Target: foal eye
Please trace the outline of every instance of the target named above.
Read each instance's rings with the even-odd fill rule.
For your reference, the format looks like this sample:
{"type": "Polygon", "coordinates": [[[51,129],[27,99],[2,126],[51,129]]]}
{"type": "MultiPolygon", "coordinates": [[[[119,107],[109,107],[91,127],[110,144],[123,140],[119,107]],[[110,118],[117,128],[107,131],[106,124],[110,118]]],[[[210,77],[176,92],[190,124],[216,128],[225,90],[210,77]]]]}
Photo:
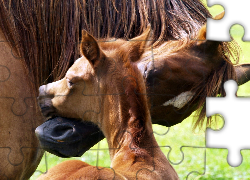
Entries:
{"type": "Polygon", "coordinates": [[[69,88],[73,88],[72,87],[74,84],[71,80],[67,79],[67,84],[69,88]]]}
{"type": "Polygon", "coordinates": [[[72,86],[74,83],[71,81],[69,81],[69,85],[72,86]]]}

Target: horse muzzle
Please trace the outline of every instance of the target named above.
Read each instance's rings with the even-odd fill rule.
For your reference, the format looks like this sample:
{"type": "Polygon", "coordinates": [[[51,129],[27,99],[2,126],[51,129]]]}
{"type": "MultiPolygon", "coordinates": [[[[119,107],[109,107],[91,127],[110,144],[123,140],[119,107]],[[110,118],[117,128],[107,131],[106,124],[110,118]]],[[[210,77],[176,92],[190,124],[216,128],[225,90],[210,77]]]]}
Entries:
{"type": "Polygon", "coordinates": [[[40,126],[36,128],[35,132],[40,142],[40,146],[45,150],[60,157],[79,157],[97,143],[104,138],[102,131],[95,125],[89,122],[83,122],[79,120],[60,117],[55,117],[48,120],[40,126]]]}

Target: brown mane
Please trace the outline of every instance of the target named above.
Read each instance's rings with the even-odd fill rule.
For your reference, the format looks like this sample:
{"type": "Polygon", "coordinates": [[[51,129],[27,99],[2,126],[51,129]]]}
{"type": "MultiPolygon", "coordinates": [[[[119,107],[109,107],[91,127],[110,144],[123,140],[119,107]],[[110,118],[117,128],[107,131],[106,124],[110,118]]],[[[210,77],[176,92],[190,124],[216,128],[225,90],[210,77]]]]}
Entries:
{"type": "Polygon", "coordinates": [[[131,38],[141,34],[150,22],[152,28],[155,40],[159,39],[163,40],[175,39],[189,36],[193,32],[197,30],[206,22],[206,18],[211,16],[205,7],[197,0],[189,1],[190,0],[181,1],[171,0],[166,2],[163,0],[152,1],[140,0],[105,0],[101,1],[97,0],[51,1],[46,0],[44,1],[26,1],[0,0],[0,28],[9,42],[17,53],[26,68],[28,73],[35,85],[36,89],[42,84],[54,81],[62,78],[67,70],[79,56],[79,40],[81,36],[81,30],[85,29],[97,38],[113,37],[118,38],[126,37],[131,38]],[[187,21],[190,23],[182,23],[187,21]]]}

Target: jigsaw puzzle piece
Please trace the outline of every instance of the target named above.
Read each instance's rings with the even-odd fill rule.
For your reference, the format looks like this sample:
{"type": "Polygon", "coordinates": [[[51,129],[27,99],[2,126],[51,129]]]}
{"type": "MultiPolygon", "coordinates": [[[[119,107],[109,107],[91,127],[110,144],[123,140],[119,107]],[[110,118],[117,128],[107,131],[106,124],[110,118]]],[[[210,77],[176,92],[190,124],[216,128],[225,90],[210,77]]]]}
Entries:
{"type": "Polygon", "coordinates": [[[250,98],[237,97],[235,96],[238,88],[236,81],[231,80],[224,83],[224,88],[226,92],[226,97],[222,98],[218,98],[208,97],[206,100],[206,104],[207,116],[210,116],[214,114],[221,114],[224,118],[225,122],[223,128],[218,131],[212,131],[211,129],[207,129],[206,138],[206,147],[216,148],[226,148],[229,150],[228,157],[228,163],[232,166],[238,166],[242,163],[242,158],[239,152],[242,149],[250,149],[250,145],[247,140],[247,137],[250,136],[250,133],[248,129],[250,125],[249,117],[248,113],[250,102],[250,98]]]}
{"type": "Polygon", "coordinates": [[[46,152],[45,153],[42,160],[37,169],[37,172],[34,173],[30,179],[31,180],[36,180],[41,174],[42,171],[44,175],[45,174],[46,174],[48,169],[50,169],[58,164],[58,162],[62,162],[70,160],[79,160],[84,161],[93,166],[94,166],[99,170],[112,169],[112,167],[110,165],[111,161],[109,155],[109,147],[108,147],[106,139],[104,139],[87,151],[80,157],[62,158],[50,153],[46,152]]]}
{"type": "Polygon", "coordinates": [[[14,176],[18,177],[18,178],[22,177],[24,178],[30,176],[34,172],[39,161],[42,156],[43,150],[39,148],[39,144],[34,132],[35,128],[43,119],[40,114],[39,110],[36,115],[34,112],[34,107],[29,107],[30,103],[26,103],[29,108],[27,108],[27,112],[23,115],[19,116],[15,115],[11,110],[11,106],[12,102],[6,98],[0,98],[1,107],[0,114],[0,120],[1,118],[0,125],[2,129],[0,133],[2,140],[0,142],[0,146],[2,149],[0,155],[1,162],[0,165],[0,169],[4,172],[7,177],[14,178],[14,176]],[[36,117],[36,121],[32,121],[32,123],[28,120],[36,117]],[[9,117],[6,122],[6,116],[9,117]],[[19,131],[21,127],[22,131],[19,131]],[[29,166],[29,168],[26,167],[29,166]],[[15,172],[15,174],[12,173],[15,172]]]}
{"type": "Polygon", "coordinates": [[[21,178],[26,179],[26,178],[31,176],[35,170],[37,166],[35,159],[39,162],[42,156],[43,151],[39,150],[35,147],[13,147],[12,145],[12,148],[8,147],[0,147],[0,155],[1,161],[0,168],[1,166],[0,175],[0,179],[4,178],[2,177],[7,177],[7,179],[17,179],[21,178]],[[29,158],[31,157],[35,158],[33,159],[29,158]],[[33,152],[37,152],[38,153],[33,153],[33,152]],[[12,173],[15,172],[15,174],[12,173]],[[30,167],[28,168],[25,167],[30,167]]]}
{"type": "MultiPolygon", "coordinates": [[[[4,42],[1,42],[0,50],[2,59],[0,61],[1,61],[0,68],[0,81],[1,85],[0,90],[0,99],[4,100],[5,99],[7,104],[8,101],[8,106],[11,110],[13,114],[17,116],[21,116],[27,113],[27,109],[28,107],[25,101],[31,96],[30,90],[28,85],[24,86],[20,85],[30,82],[30,78],[26,77],[26,72],[24,72],[23,68],[16,68],[19,67],[23,67],[23,64],[18,60],[17,62],[16,57],[13,57],[12,50],[8,43],[4,42]],[[19,86],[16,89],[15,86],[19,86]],[[22,93],[26,91],[26,94],[22,93]]],[[[2,104],[5,109],[5,102],[2,102],[2,104]]],[[[30,98],[34,98],[36,97],[32,97],[30,98]]]]}
{"type": "Polygon", "coordinates": [[[29,77],[26,77],[26,72],[23,70],[21,62],[16,60],[11,54],[9,46],[1,41],[0,51],[1,55],[0,78],[1,82],[0,95],[0,102],[1,106],[0,111],[0,125],[1,129],[0,134],[2,141],[0,141],[0,147],[5,150],[1,150],[0,157],[1,161],[0,166],[1,171],[4,171],[5,176],[12,179],[17,178],[22,178],[24,179],[30,176],[34,172],[39,161],[42,156],[43,150],[37,149],[39,144],[34,132],[35,129],[43,120],[42,114],[38,111],[35,96],[32,97],[32,92],[28,85],[29,83],[29,77]]]}
{"type": "MultiPolygon", "coordinates": [[[[1,71],[0,76],[0,83],[4,82],[8,80],[9,80],[11,74],[10,70],[7,66],[1,65],[0,66],[0,73],[1,71]]],[[[3,88],[2,85],[1,88],[3,88]]]]}
{"type": "Polygon", "coordinates": [[[153,127],[154,133],[160,147],[166,147],[164,146],[170,147],[170,152],[169,150],[168,158],[171,163],[176,165],[181,164],[184,158],[184,156],[182,148],[186,148],[190,147],[195,148],[205,148],[205,137],[204,133],[196,134],[192,131],[192,117],[190,117],[181,123],[169,128],[157,125],[153,125],[153,127]],[[179,133],[177,137],[176,132],[180,132],[179,133]]]}
{"type": "Polygon", "coordinates": [[[163,153],[167,156],[170,163],[176,171],[179,176],[180,179],[185,179],[189,180],[194,179],[198,176],[205,174],[205,148],[201,147],[181,147],[181,151],[183,158],[181,161],[182,162],[175,163],[170,160],[169,155],[171,152],[171,146],[160,146],[161,149],[163,153]]]}
{"type": "MultiPolygon", "coordinates": [[[[10,51],[9,51],[12,57],[14,57],[16,59],[22,59],[23,57],[16,53],[16,51],[8,44],[11,44],[10,41],[6,40],[6,39],[2,31],[0,31],[0,43],[2,43],[4,44],[1,44],[1,48],[5,47],[3,48],[6,49],[6,47],[10,48],[10,51]]],[[[2,56],[6,55],[5,54],[5,51],[4,53],[3,49],[1,49],[1,53],[3,53],[2,56]]]]}
{"type": "Polygon", "coordinates": [[[1,166],[0,171],[0,175],[1,179],[8,180],[9,178],[8,179],[9,172],[6,172],[6,168],[7,170],[10,169],[11,169],[10,172],[12,171],[13,173],[15,169],[15,167],[11,166],[11,165],[8,160],[8,155],[11,150],[9,147],[0,147],[0,153],[1,163],[0,168],[1,166]]]}
{"type": "Polygon", "coordinates": [[[0,35],[0,50],[1,54],[0,61],[0,102],[1,106],[0,111],[0,125],[1,129],[0,134],[1,139],[0,144],[0,157],[1,161],[0,166],[0,179],[28,179],[35,170],[42,156],[43,150],[39,149],[39,144],[34,132],[35,129],[43,120],[42,114],[37,109],[36,97],[32,91],[30,84],[30,77],[28,77],[22,62],[10,45],[7,40],[6,42],[1,30],[0,35]]]}
{"type": "Polygon", "coordinates": [[[235,65],[235,68],[237,76],[237,81],[239,86],[238,91],[237,93],[241,96],[249,96],[250,94],[250,90],[249,85],[250,87],[250,82],[248,82],[250,78],[250,58],[249,60],[250,54],[249,50],[250,44],[250,42],[244,41],[242,41],[242,38],[244,34],[244,29],[239,25],[234,25],[231,30],[231,34],[233,34],[233,37],[240,47],[239,51],[240,53],[240,64],[235,65]]]}
{"type": "Polygon", "coordinates": [[[232,25],[237,24],[239,24],[244,27],[245,31],[245,33],[243,39],[245,41],[250,41],[250,25],[248,21],[248,18],[250,14],[249,12],[249,8],[247,4],[249,2],[246,0],[241,0],[237,1],[233,0],[207,0],[207,5],[210,7],[217,4],[222,5],[225,11],[225,15],[220,20],[216,20],[208,18],[207,21],[207,29],[208,27],[207,38],[208,40],[225,41],[231,41],[229,31],[232,25]]]}
{"type": "Polygon", "coordinates": [[[249,167],[250,161],[249,157],[250,155],[250,151],[248,150],[242,150],[241,152],[243,159],[242,163],[240,166],[236,167],[232,167],[228,164],[227,159],[228,151],[229,150],[225,149],[206,148],[206,165],[205,169],[206,173],[198,178],[200,179],[198,180],[217,179],[242,179],[247,180],[245,179],[250,179],[249,167]]]}
{"type": "MultiPolygon", "coordinates": [[[[187,179],[189,180],[198,178],[205,174],[206,170],[206,157],[205,136],[205,132],[201,131],[197,132],[196,133],[192,131],[192,123],[194,114],[188,118],[180,124],[174,126],[170,128],[163,128],[157,125],[153,125],[156,139],[163,152],[168,158],[169,161],[173,166],[179,175],[180,179],[187,179]]],[[[217,119],[216,123],[212,124],[215,130],[220,126],[221,122],[217,119]]]]}
{"type": "MultiPolygon", "coordinates": [[[[200,179],[233,179],[231,178],[240,179],[249,179],[249,174],[247,172],[248,167],[248,162],[249,150],[242,150],[240,151],[243,158],[242,164],[237,167],[231,167],[228,163],[227,159],[228,151],[227,149],[217,149],[207,148],[206,153],[207,151],[207,160],[206,158],[207,164],[206,169],[207,173],[204,177],[200,177],[200,179]]],[[[249,80],[249,65],[250,61],[249,59],[250,55],[249,50],[250,45],[249,42],[243,42],[242,37],[244,33],[242,26],[238,25],[234,25],[230,31],[233,37],[239,45],[241,49],[240,63],[244,63],[235,66],[237,73],[241,76],[243,81],[242,85],[238,87],[237,95],[240,96],[245,96],[245,97],[250,95],[250,82],[246,82],[249,80]]],[[[233,134],[236,135],[242,130],[236,127],[233,131],[233,134]]],[[[224,121],[221,126],[216,129],[220,129],[223,127],[224,121]]],[[[225,124],[227,121],[225,118],[225,124]]]]}

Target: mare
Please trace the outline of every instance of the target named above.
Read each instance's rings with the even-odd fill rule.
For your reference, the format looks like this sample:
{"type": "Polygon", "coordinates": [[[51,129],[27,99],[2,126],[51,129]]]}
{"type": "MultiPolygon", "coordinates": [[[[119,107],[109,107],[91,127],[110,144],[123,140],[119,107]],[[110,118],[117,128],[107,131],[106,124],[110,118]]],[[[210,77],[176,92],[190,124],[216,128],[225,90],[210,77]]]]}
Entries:
{"type": "MultiPolygon", "coordinates": [[[[0,61],[1,68],[0,75],[1,87],[0,91],[1,95],[0,115],[1,113],[0,128],[0,134],[1,140],[0,147],[0,179],[28,179],[35,170],[41,159],[43,152],[38,145],[38,141],[35,136],[34,129],[45,120],[38,109],[36,101],[37,91],[38,87],[46,82],[52,82],[63,77],[70,66],[73,64],[74,60],[80,57],[79,51],[79,37],[81,37],[81,29],[87,29],[88,32],[99,38],[112,37],[119,38],[123,37],[132,38],[140,34],[147,24],[151,22],[152,32],[154,38],[153,43],[159,39],[164,40],[171,40],[189,36],[195,32],[206,22],[206,18],[211,16],[204,6],[197,0],[185,0],[181,1],[177,0],[171,0],[167,1],[161,0],[105,0],[101,1],[97,0],[74,0],[70,1],[42,0],[28,0],[24,1],[20,0],[0,0],[0,50],[1,54],[0,61]]],[[[91,147],[93,145],[86,140],[85,136],[81,134],[87,147],[91,147]]],[[[244,66],[244,71],[249,74],[249,67],[246,63],[244,66]]],[[[242,82],[249,80],[243,78],[242,82]]],[[[238,73],[242,72],[240,67],[238,73]]],[[[82,129],[86,129],[83,124],[82,129]]]]}
{"type": "MultiPolygon", "coordinates": [[[[177,40],[170,40],[160,44],[156,42],[152,46],[153,51],[146,51],[139,60],[135,62],[143,76],[146,83],[147,93],[151,106],[150,110],[153,123],[169,127],[181,122],[197,109],[198,114],[196,122],[194,122],[194,127],[202,127],[205,121],[206,110],[205,107],[206,97],[213,97],[218,95],[225,96],[223,85],[227,80],[232,79],[237,80],[237,75],[233,63],[229,57],[233,54],[228,47],[230,44],[222,42],[206,40],[206,25],[204,25],[198,32],[196,37],[194,39],[184,38],[177,40]]],[[[207,119],[207,126],[211,126],[211,119],[207,119]]]]}
{"type": "Polygon", "coordinates": [[[105,42],[109,39],[102,39],[99,43],[90,35],[84,30],[80,49],[83,56],[77,60],[67,72],[64,79],[39,87],[39,101],[43,114],[47,117],[54,115],[70,118],[75,118],[75,121],[90,121],[97,125],[103,132],[108,142],[111,161],[111,168],[98,168],[81,161],[77,160],[66,161],[57,165],[44,174],[39,177],[40,180],[53,179],[134,179],[136,178],[140,179],[179,179],[177,174],[160,149],[153,135],[151,120],[146,94],[146,88],[143,79],[136,66],[130,63],[140,58],[147,46],[147,42],[142,40],[149,38],[150,27],[143,34],[135,38],[130,42],[119,39],[113,42],[105,42]],[[100,107],[100,113],[93,116],[85,111],[94,110],[100,107]]]}

